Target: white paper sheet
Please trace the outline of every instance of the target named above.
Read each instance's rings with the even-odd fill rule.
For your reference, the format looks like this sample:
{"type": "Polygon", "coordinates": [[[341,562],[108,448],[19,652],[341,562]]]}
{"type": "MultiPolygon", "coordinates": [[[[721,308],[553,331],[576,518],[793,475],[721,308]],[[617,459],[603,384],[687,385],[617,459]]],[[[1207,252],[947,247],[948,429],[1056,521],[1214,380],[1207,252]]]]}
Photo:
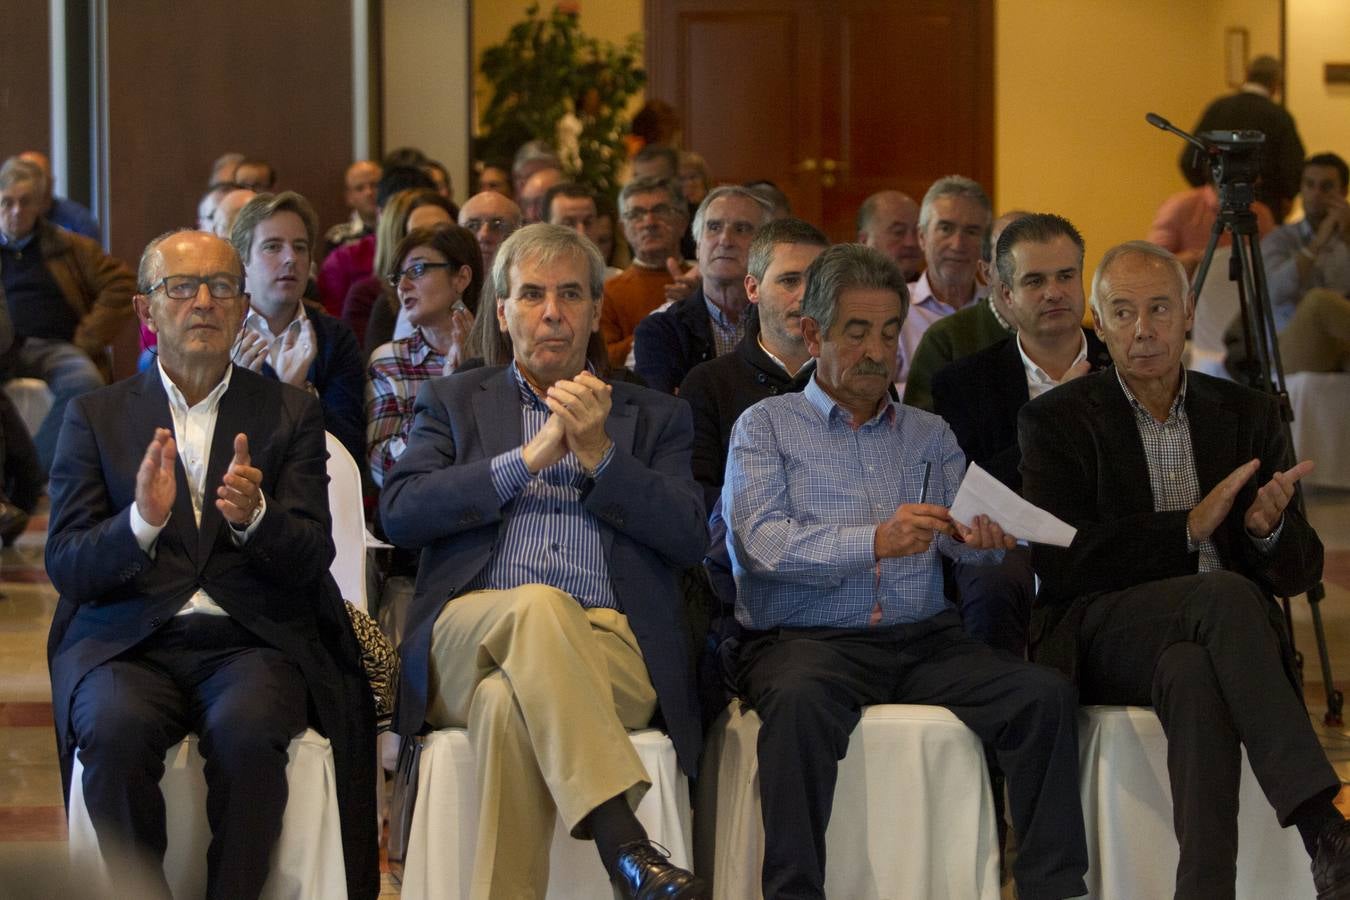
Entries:
{"type": "Polygon", "coordinates": [[[1049,513],[1031,504],[977,465],[971,462],[950,510],[952,518],[968,527],[975,516],[983,514],[999,524],[1005,533],[1026,541],[1062,547],[1068,547],[1076,534],[1076,529],[1049,513]]]}

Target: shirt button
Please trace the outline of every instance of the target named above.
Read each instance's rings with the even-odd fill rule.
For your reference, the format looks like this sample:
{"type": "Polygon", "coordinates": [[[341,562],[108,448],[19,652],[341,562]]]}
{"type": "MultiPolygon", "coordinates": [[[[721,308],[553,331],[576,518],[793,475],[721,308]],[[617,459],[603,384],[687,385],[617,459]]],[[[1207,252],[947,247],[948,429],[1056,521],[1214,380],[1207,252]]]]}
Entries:
{"type": "Polygon", "coordinates": [[[557,552],[561,549],[557,543],[550,544],[550,549],[555,552],[557,552]]]}

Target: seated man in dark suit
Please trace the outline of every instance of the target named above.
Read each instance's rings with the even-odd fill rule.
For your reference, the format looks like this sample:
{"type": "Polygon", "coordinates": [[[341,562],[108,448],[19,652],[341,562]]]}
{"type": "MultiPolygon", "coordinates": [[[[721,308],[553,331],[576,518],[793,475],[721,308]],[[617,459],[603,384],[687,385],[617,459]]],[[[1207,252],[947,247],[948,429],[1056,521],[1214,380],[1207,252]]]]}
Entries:
{"type": "Polygon", "coordinates": [[[199,735],[208,788],[207,815],[213,835],[207,856],[209,897],[255,897],[263,885],[287,800],[286,764],[289,741],[309,725],[309,708],[333,744],[351,896],[374,897],[378,888],[371,768],[374,740],[372,701],[359,673],[358,652],[328,568],[334,555],[327,502],[324,438],[318,403],[313,398],[230,364],[231,345],[248,307],[240,258],[227,242],[199,232],[176,232],[152,241],[141,261],[137,312],[159,339],[159,364],[139,375],[71,401],[50,480],[51,520],[46,570],[61,596],[48,640],[54,711],[65,779],[78,746],[87,806],[104,853],[122,847],[149,895],[168,896],[161,865],[166,845],[165,807],[158,787],[167,750],[191,731],[199,735]]]}
{"type": "Polygon", "coordinates": [[[499,248],[491,275],[498,323],[509,336],[513,361],[427,381],[419,393],[408,447],[386,478],[381,511],[387,535],[394,544],[423,550],[401,652],[404,669],[395,726],[402,735],[466,724],[476,753],[480,811],[471,897],[542,897],[547,887],[550,840],[559,815],[575,838],[592,838],[613,881],[625,898],[703,897],[703,885],[659,855],[631,811],[651,783],[624,729],[647,727],[658,708],[684,771],[694,775],[701,741],[679,589],[679,570],[697,563],[708,543],[703,502],[690,474],[691,414],[683,401],[625,383],[605,383],[585,365],[589,339],[598,332],[604,261],[592,243],[564,227],[538,223],[515,232],[499,248]]]}
{"type": "Polygon", "coordinates": [[[697,247],[699,282],[693,292],[664,309],[657,309],[639,322],[634,333],[635,370],[651,388],[673,394],[695,364],[732,352],[745,333],[747,297],[745,285],[749,246],[757,230],[770,220],[771,206],[761,195],[741,186],[723,185],[708,193],[694,215],[693,226],[697,247]]]}
{"type": "Polygon", "coordinates": [[[350,452],[362,471],[366,471],[365,420],[365,362],[351,329],[315,304],[307,304],[302,298],[310,274],[312,257],[318,234],[318,217],[305,197],[293,192],[257,195],[238,213],[229,238],[245,264],[251,309],[234,353],[234,362],[312,393],[321,401],[324,427],[350,452]]]}
{"type": "Polygon", "coordinates": [[[1275,398],[1181,368],[1182,348],[1194,315],[1184,267],[1169,251],[1138,240],[1108,250],[1095,274],[1091,298],[1095,330],[1108,346],[1115,367],[1079,378],[1024,405],[1019,421],[1024,496],[1078,529],[1068,549],[1037,545],[1033,557],[1042,585],[1033,619],[1033,657],[1077,676],[1083,702],[1153,706],[1167,735],[1169,773],[1180,852],[1175,893],[1177,898],[1232,898],[1236,873],[1238,792],[1244,746],[1253,771],[1283,826],[1296,825],[1309,851],[1319,898],[1350,897],[1350,828],[1332,803],[1341,785],[1313,731],[1298,692],[1282,616],[1269,594],[1301,594],[1320,577],[1324,553],[1317,534],[1289,502],[1311,461],[1291,466],[1275,398]]]}
{"type": "Polygon", "coordinates": [[[788,217],[768,223],[756,235],[750,246],[746,288],[751,308],[746,334],[734,351],[693,367],[680,386],[680,396],[690,404],[694,415],[693,475],[703,486],[707,508],[711,511],[722,489],[728,444],[735,421],[746,408],[771,395],[802,390],[814,367],[805,346],[800,327],[800,305],[805,286],[805,269],[830,244],[824,234],[808,223],[788,217]]]}
{"type": "Polygon", "coordinates": [[[875,249],[841,244],[823,252],[809,267],[800,328],[817,367],[804,391],[767,398],[744,412],[734,427],[722,499],[737,586],[736,617],[747,630],[740,654],[740,690],[762,719],[757,748],[764,828],[763,892],[766,900],[825,897],[825,839],[838,767],[865,704],[910,703],[945,705],[986,743],[1008,775],[1009,805],[1020,840],[1015,872],[1021,897],[1063,898],[1083,895],[1087,859],[1077,785],[1076,697],[1071,686],[1053,672],[996,652],[967,636],[943,595],[940,556],[995,561],[1014,542],[984,516],[963,527],[948,512],[966,465],[950,432],[936,415],[904,406],[888,396],[897,366],[896,348],[909,297],[899,266],[875,249]]]}
{"type": "MultiPolygon", "coordinates": [[[[1084,244],[1081,235],[1068,220],[1048,213],[1020,217],[1003,229],[994,254],[1003,305],[1016,329],[1015,335],[940,369],[933,383],[934,411],[947,420],[969,462],[976,463],[1014,490],[1020,490],[1017,415],[1024,403],[1059,384],[1110,363],[1105,346],[1082,324],[1085,302],[1082,279],[1084,244]]],[[[1019,547],[1008,552],[999,566],[956,564],[954,572],[965,628],[973,635],[1020,656],[1025,653],[1034,582],[1029,548],[1019,547]]]]}

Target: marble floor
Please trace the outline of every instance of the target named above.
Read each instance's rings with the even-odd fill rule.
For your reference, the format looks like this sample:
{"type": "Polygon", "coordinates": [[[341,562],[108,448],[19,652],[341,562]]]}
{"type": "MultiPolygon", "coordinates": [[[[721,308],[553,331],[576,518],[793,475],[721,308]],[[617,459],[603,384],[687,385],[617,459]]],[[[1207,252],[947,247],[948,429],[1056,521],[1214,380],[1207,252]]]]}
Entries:
{"type": "MultiPolygon", "coordinates": [[[[45,660],[45,640],[56,597],[44,573],[42,556],[47,520],[38,515],[15,545],[0,552],[0,707],[0,867],[0,895],[24,898],[69,897],[80,895],[63,882],[66,833],[51,716],[50,689],[45,660]]],[[[1315,489],[1308,491],[1309,514],[1327,549],[1325,579],[1326,599],[1320,604],[1336,687],[1350,693],[1350,491],[1315,489]]],[[[1292,603],[1296,645],[1307,657],[1306,692],[1309,710],[1328,755],[1345,783],[1350,784],[1350,727],[1322,723],[1325,704],[1308,604],[1300,597],[1292,603]]],[[[397,883],[386,873],[383,896],[398,896],[397,883]]]]}

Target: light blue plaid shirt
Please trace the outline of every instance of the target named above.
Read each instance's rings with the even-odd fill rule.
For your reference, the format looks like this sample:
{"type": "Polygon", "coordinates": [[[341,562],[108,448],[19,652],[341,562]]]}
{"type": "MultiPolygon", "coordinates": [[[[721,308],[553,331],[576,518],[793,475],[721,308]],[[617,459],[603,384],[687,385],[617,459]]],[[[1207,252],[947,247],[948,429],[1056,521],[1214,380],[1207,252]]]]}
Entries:
{"type": "Polygon", "coordinates": [[[891,401],[855,432],[848,416],[811,378],[804,392],[769,398],[748,409],[737,421],[732,435],[722,501],[728,525],[728,545],[737,586],[737,620],[747,628],[804,627],[862,628],[869,626],[874,608],[880,604],[879,625],[917,622],[946,609],[939,553],[969,562],[990,563],[1001,560],[1002,550],[976,551],[942,534],[924,554],[876,561],[873,551],[876,526],[890,518],[901,504],[919,503],[926,463],[931,464],[926,502],[950,506],[965,472],[965,460],[950,429],[938,416],[891,401]]]}

